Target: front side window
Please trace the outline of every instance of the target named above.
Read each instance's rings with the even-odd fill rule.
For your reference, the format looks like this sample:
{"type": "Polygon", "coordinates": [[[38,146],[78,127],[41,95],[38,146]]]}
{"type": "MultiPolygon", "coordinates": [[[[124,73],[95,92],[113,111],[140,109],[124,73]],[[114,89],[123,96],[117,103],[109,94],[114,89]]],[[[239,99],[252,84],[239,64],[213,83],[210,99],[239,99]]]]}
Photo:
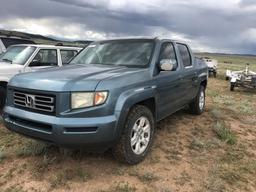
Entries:
{"type": "Polygon", "coordinates": [[[105,41],[98,43],[92,44],[90,45],[71,61],[71,64],[95,64],[120,66],[135,67],[146,67],[149,65],[153,51],[154,45],[154,40],[113,40],[111,41],[105,41]]]}
{"type": "Polygon", "coordinates": [[[43,66],[56,66],[58,65],[57,58],[57,50],[51,49],[41,49],[36,55],[33,60],[30,64],[30,67],[43,66]]]}
{"type": "Polygon", "coordinates": [[[78,51],[74,50],[60,50],[62,62],[63,65],[64,63],[64,65],[69,63],[70,60],[76,55],[77,55],[78,51]]]}
{"type": "Polygon", "coordinates": [[[188,67],[192,66],[192,61],[191,57],[190,52],[187,46],[183,44],[177,44],[178,46],[178,48],[180,52],[181,57],[184,67],[188,67]]]}
{"type": "Polygon", "coordinates": [[[0,58],[0,62],[6,62],[11,64],[15,64],[24,65],[26,62],[31,56],[34,52],[36,48],[35,47],[27,46],[12,46],[14,47],[9,47],[5,53],[1,54],[0,58]]]}
{"type": "Polygon", "coordinates": [[[177,64],[177,60],[173,44],[169,42],[166,42],[162,44],[159,57],[159,61],[164,60],[172,60],[172,62],[176,62],[177,64]]]}

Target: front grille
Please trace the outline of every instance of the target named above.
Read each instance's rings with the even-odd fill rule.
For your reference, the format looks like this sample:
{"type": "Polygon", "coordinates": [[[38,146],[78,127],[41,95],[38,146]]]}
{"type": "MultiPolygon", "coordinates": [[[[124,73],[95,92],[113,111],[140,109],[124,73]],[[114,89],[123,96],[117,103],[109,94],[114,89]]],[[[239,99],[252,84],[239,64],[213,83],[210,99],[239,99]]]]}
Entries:
{"type": "Polygon", "coordinates": [[[30,109],[30,110],[43,112],[50,113],[54,113],[55,111],[55,98],[56,97],[43,94],[37,94],[24,92],[18,91],[14,91],[13,96],[14,101],[14,105],[20,107],[30,109]]]}

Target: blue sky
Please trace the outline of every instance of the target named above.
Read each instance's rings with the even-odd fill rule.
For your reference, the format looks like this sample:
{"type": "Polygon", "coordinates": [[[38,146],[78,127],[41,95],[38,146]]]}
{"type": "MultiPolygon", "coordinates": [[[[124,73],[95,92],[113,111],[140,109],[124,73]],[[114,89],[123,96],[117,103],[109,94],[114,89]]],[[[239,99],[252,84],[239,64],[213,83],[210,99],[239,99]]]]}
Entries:
{"type": "Polygon", "coordinates": [[[1,29],[15,30],[68,39],[89,39],[93,40],[129,36],[162,36],[180,40],[187,41],[195,50],[200,51],[256,54],[256,1],[252,0],[173,0],[166,1],[160,0],[85,0],[8,0],[1,0],[0,13],[1,13],[0,26],[1,29]]]}

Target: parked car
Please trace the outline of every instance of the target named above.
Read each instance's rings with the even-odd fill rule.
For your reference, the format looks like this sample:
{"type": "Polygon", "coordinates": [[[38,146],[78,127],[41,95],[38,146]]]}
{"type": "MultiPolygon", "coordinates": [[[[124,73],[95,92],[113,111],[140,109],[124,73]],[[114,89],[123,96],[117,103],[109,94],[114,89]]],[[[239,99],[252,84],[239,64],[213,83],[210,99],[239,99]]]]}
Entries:
{"type": "Polygon", "coordinates": [[[4,36],[0,36],[0,55],[7,50],[7,48],[13,45],[22,44],[35,44],[34,41],[30,40],[31,39],[26,39],[18,37],[12,37],[4,36]]]}
{"type": "Polygon", "coordinates": [[[59,67],[68,63],[70,59],[72,59],[82,48],[72,47],[57,46],[47,45],[21,44],[23,45],[15,45],[8,48],[7,51],[0,56],[0,111],[2,110],[6,99],[6,90],[7,84],[11,78],[15,75],[19,73],[35,71],[48,67],[52,67],[59,66],[59,67]]]}
{"type": "Polygon", "coordinates": [[[235,87],[243,87],[247,88],[256,89],[256,72],[251,71],[249,67],[249,64],[247,64],[245,70],[239,71],[235,71],[227,70],[226,73],[226,80],[230,80],[230,91],[234,91],[235,87]]]}
{"type": "Polygon", "coordinates": [[[210,76],[212,73],[215,79],[217,77],[217,73],[218,61],[210,58],[208,57],[204,57],[203,59],[206,64],[208,66],[208,70],[210,76]]]}
{"type": "Polygon", "coordinates": [[[115,157],[123,162],[134,164],[141,162],[149,151],[152,145],[157,122],[188,105],[193,113],[199,115],[204,111],[205,103],[205,91],[207,84],[207,65],[197,62],[187,44],[166,39],[152,38],[139,38],[137,39],[120,39],[95,42],[90,45],[71,61],[70,65],[57,69],[47,69],[39,72],[16,75],[8,85],[8,97],[6,106],[4,110],[4,121],[7,128],[12,131],[62,147],[84,147],[88,150],[105,150],[111,148],[115,157]]]}

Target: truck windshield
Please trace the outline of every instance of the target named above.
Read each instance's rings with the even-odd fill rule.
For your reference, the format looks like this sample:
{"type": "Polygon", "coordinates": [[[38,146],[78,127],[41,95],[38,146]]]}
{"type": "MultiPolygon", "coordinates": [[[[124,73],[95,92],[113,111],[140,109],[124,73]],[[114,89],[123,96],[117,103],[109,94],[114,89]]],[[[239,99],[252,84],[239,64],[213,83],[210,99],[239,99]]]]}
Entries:
{"type": "Polygon", "coordinates": [[[149,65],[153,51],[154,45],[154,40],[113,40],[111,41],[106,41],[95,43],[90,45],[85,49],[76,57],[71,61],[71,64],[91,64],[112,65],[118,66],[137,67],[146,67],[149,65]]]}
{"type": "Polygon", "coordinates": [[[0,56],[0,62],[6,62],[12,64],[17,64],[24,65],[28,59],[32,54],[35,50],[36,49],[35,47],[27,46],[16,46],[8,48],[6,52],[1,55],[0,56]]]}

